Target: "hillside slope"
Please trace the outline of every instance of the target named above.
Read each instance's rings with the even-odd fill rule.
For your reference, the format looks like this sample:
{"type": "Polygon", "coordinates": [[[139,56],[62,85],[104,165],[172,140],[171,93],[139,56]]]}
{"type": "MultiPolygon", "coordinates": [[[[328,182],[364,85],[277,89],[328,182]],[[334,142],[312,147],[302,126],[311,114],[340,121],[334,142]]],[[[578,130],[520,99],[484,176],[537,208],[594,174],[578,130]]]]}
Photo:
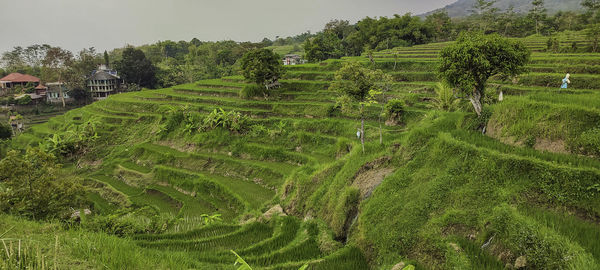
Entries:
{"type": "MultiPolygon", "coordinates": [[[[546,0],[545,5],[549,13],[553,14],[559,11],[582,11],[581,0],[546,0]]],[[[441,9],[447,11],[450,17],[464,17],[472,14],[471,10],[476,0],[459,0],[441,9]]],[[[531,0],[498,0],[494,6],[498,8],[503,12],[512,6],[517,13],[527,13],[531,8],[531,0]]],[[[426,14],[433,13],[430,12],[426,14]]]]}
{"type": "MultiPolygon", "coordinates": [[[[382,127],[383,144],[379,144],[379,106],[369,107],[366,124],[367,146],[364,154],[355,133],[360,121],[335,106],[336,93],[328,88],[336,70],[345,62],[355,61],[367,66],[372,65],[366,56],[288,67],[282,86],[268,98],[240,99],[239,92],[246,84],[240,75],[162,89],[120,94],[51,119],[48,123],[37,125],[12,141],[15,147],[35,146],[56,134],[64,134],[71,125],[84,125],[93,120],[100,134],[94,146],[64,168],[85,180],[93,215],[130,216],[151,222],[153,215],[174,216],[178,219],[161,233],[141,232],[110,241],[135,248],[137,257],[120,256],[116,261],[133,269],[145,266],[142,256],[151,256],[163,268],[231,269],[235,259],[228,250],[238,251],[255,269],[296,269],[307,263],[310,269],[390,269],[400,263],[416,265],[418,269],[503,269],[508,265],[524,265],[532,269],[599,269],[600,263],[600,166],[598,155],[593,152],[600,140],[597,125],[600,114],[600,55],[579,53],[559,54],[544,52],[546,37],[522,39],[533,52],[530,72],[513,81],[491,80],[490,87],[491,128],[496,132],[487,136],[471,127],[480,126],[466,101],[459,112],[438,111],[434,103],[438,51],[450,43],[439,43],[381,51],[374,55],[375,66],[391,74],[395,80],[387,98],[401,98],[407,104],[399,124],[382,127]],[[226,128],[198,129],[198,123],[222,110],[248,116],[245,132],[233,132],[226,128]],[[558,92],[558,87],[566,69],[572,73],[572,90],[558,92]],[[202,224],[204,214],[221,214],[224,222],[206,226],[202,224]],[[287,216],[268,219],[264,213],[280,205],[287,216]],[[563,142],[563,149],[547,149],[548,142],[563,142]],[[505,96],[504,102],[492,101],[501,90],[505,96]]],[[[101,252],[70,252],[71,261],[84,261],[97,267],[117,265],[107,251],[110,247],[100,246],[101,252]]],[[[582,34],[566,33],[559,38],[567,48],[574,41],[584,46],[582,34]]],[[[44,232],[29,234],[8,233],[11,239],[34,237],[44,232]]],[[[83,237],[79,246],[94,246],[94,240],[83,237]]],[[[60,241],[67,246],[72,237],[60,241]]]]}

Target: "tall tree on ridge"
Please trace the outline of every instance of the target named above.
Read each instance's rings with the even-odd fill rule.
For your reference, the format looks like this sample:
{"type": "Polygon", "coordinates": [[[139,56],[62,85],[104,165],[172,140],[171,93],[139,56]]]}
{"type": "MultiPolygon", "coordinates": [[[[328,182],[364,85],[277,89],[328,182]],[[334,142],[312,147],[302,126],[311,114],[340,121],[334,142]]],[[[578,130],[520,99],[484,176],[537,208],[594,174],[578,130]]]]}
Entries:
{"type": "Polygon", "coordinates": [[[546,18],[547,14],[547,9],[546,9],[544,4],[544,0],[533,0],[532,3],[532,7],[529,11],[528,16],[531,18],[535,25],[536,34],[539,34],[540,30],[541,22],[546,18]]]}
{"type": "Polygon", "coordinates": [[[456,87],[460,93],[466,96],[471,102],[477,115],[481,117],[482,107],[481,99],[484,95],[487,81],[491,76],[498,75],[507,77],[514,76],[524,72],[524,66],[528,63],[531,53],[522,42],[514,41],[502,37],[497,34],[487,35],[466,32],[461,35],[454,44],[443,49],[440,53],[440,62],[439,71],[440,77],[446,81],[451,87],[456,87]]]}
{"type": "Polygon", "coordinates": [[[477,16],[479,21],[479,30],[485,33],[488,29],[490,23],[494,22],[497,15],[499,9],[493,6],[498,0],[476,0],[472,10],[469,11],[473,14],[477,16]]]}
{"type": "Polygon", "coordinates": [[[143,87],[153,87],[156,82],[156,68],[149,59],[148,60],[142,50],[129,47],[123,51],[122,60],[114,63],[115,67],[120,73],[125,81],[129,83],[134,83],[143,87]]]}
{"type": "MultiPolygon", "coordinates": [[[[70,51],[63,49],[59,47],[52,47],[47,50],[45,58],[42,62],[43,66],[51,70],[57,78],[58,82],[63,82],[63,76],[65,71],[72,65],[73,61],[73,55],[70,51]]],[[[65,106],[64,94],[61,87],[59,87],[59,92],[61,99],[63,107],[65,106]]]]}
{"type": "Polygon", "coordinates": [[[104,63],[107,68],[111,67],[110,66],[110,63],[109,56],[106,50],[105,50],[103,55],[104,59],[104,63]]]}

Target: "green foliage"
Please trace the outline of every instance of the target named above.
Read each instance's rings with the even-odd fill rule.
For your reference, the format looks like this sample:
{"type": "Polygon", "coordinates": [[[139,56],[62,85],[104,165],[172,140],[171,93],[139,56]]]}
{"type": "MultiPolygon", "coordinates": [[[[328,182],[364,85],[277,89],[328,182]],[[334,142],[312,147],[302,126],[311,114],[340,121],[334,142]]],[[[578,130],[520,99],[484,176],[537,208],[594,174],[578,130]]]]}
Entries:
{"type": "Polygon", "coordinates": [[[123,51],[121,60],[115,62],[114,65],[124,80],[129,83],[133,83],[145,87],[153,87],[156,83],[156,68],[146,56],[142,50],[129,47],[123,51]]]}
{"type": "Polygon", "coordinates": [[[405,110],[405,106],[406,106],[404,101],[400,99],[392,99],[385,104],[385,113],[388,118],[389,119],[399,120],[405,110]]]}
{"type": "Polygon", "coordinates": [[[477,33],[464,33],[457,39],[456,43],[443,49],[440,54],[440,64],[439,69],[440,77],[444,79],[449,85],[458,89],[459,93],[469,97],[478,115],[481,113],[481,98],[485,93],[485,89],[488,79],[492,76],[497,75],[509,77],[518,75],[524,71],[524,66],[529,61],[530,53],[523,43],[503,38],[498,35],[485,35],[477,33]]]}
{"type": "Polygon", "coordinates": [[[484,107],[481,112],[481,115],[476,117],[472,116],[465,116],[464,122],[462,127],[468,130],[475,131],[479,131],[483,130],[483,128],[487,127],[489,121],[492,117],[494,114],[494,109],[493,109],[489,107],[484,107]]]}
{"type": "Polygon", "coordinates": [[[160,134],[164,136],[174,131],[183,121],[185,117],[185,110],[181,110],[174,108],[170,108],[167,112],[165,116],[163,117],[163,121],[165,121],[163,125],[161,125],[160,134]]]}
{"type": "Polygon", "coordinates": [[[528,137],[527,137],[524,143],[526,147],[533,148],[536,144],[536,142],[537,140],[535,136],[530,136],[528,137]]]}
{"type": "Polygon", "coordinates": [[[36,219],[69,217],[71,207],[77,208],[81,205],[83,192],[81,185],[75,178],[60,176],[60,166],[54,157],[38,148],[29,148],[24,155],[11,150],[0,163],[0,210],[13,214],[31,217],[36,219]]]}
{"type": "Polygon", "coordinates": [[[336,34],[328,31],[328,32],[319,33],[316,37],[306,40],[304,44],[304,49],[306,53],[306,58],[312,62],[316,62],[325,60],[330,59],[338,59],[344,55],[343,49],[341,41],[336,34]]]}
{"type": "Polygon", "coordinates": [[[63,133],[56,133],[40,144],[40,148],[58,157],[72,157],[85,154],[88,149],[94,146],[94,144],[99,138],[97,131],[98,121],[97,119],[92,119],[82,124],[73,124],[67,127],[67,130],[63,133]]]}
{"type": "Polygon", "coordinates": [[[576,153],[598,157],[600,157],[600,128],[593,128],[582,133],[574,139],[573,145],[572,147],[575,153],[576,153]]]}
{"type": "Polygon", "coordinates": [[[239,270],[252,270],[252,269],[245,260],[238,255],[235,251],[231,250],[231,254],[232,253],[236,256],[236,260],[234,263],[234,265],[238,265],[239,263],[239,267],[236,269],[239,270]]]}
{"type": "Polygon", "coordinates": [[[362,102],[366,101],[369,95],[369,91],[375,89],[377,78],[375,72],[367,68],[365,68],[357,62],[347,62],[335,74],[335,80],[328,89],[330,89],[338,92],[342,95],[350,97],[353,101],[362,102]]]}
{"type": "Polygon", "coordinates": [[[245,132],[248,128],[249,124],[248,125],[249,120],[247,116],[235,111],[226,111],[221,108],[215,109],[203,119],[201,126],[201,130],[209,130],[214,129],[220,127],[224,128],[232,132],[239,133],[245,132]]]}
{"type": "Polygon", "coordinates": [[[12,127],[8,124],[4,123],[0,123],[0,140],[12,138],[12,127]]]}
{"type": "Polygon", "coordinates": [[[565,106],[558,101],[573,102],[574,96],[567,94],[541,94],[536,97],[539,101],[534,101],[524,98],[513,97],[494,106],[495,111],[491,119],[495,126],[500,129],[499,137],[513,136],[518,140],[524,140],[530,136],[551,141],[561,141],[564,150],[582,154],[597,155],[597,122],[600,117],[597,111],[588,109],[587,106],[565,106]]]}
{"type": "Polygon", "coordinates": [[[453,111],[457,109],[460,100],[455,97],[452,88],[446,84],[442,83],[437,83],[435,90],[437,96],[433,100],[436,107],[441,110],[448,111],[453,111]]]}
{"type": "Polygon", "coordinates": [[[494,209],[493,215],[491,223],[492,230],[503,239],[502,243],[519,254],[524,254],[527,258],[527,266],[538,269],[551,267],[579,269],[584,269],[597,267],[592,256],[587,253],[583,252],[580,246],[571,244],[564,238],[537,224],[521,216],[513,209],[505,205],[501,205],[494,209]],[[565,261],[565,257],[571,258],[565,261]]]}
{"type": "Polygon", "coordinates": [[[147,233],[162,233],[177,220],[175,218],[167,213],[156,213],[156,210],[149,207],[143,207],[138,209],[124,209],[108,215],[97,215],[90,217],[84,222],[82,222],[84,228],[93,231],[102,232],[123,237],[124,236],[130,236],[147,233]]]}
{"type": "Polygon", "coordinates": [[[31,96],[27,95],[25,95],[20,98],[16,100],[17,104],[20,105],[27,105],[31,104],[33,100],[32,100],[31,96]]]}
{"type": "Polygon", "coordinates": [[[246,99],[250,99],[258,97],[262,98],[265,97],[265,98],[269,96],[269,91],[264,86],[251,84],[252,85],[246,85],[240,90],[239,94],[240,98],[246,99]]]}
{"type": "Polygon", "coordinates": [[[279,55],[268,49],[258,49],[247,52],[241,59],[241,64],[242,74],[247,81],[255,83],[259,85],[268,85],[277,82],[285,72],[279,55]]]}
{"type": "Polygon", "coordinates": [[[222,221],[221,214],[215,214],[211,215],[207,214],[202,214],[201,216],[203,219],[204,225],[211,225],[222,221]]]}

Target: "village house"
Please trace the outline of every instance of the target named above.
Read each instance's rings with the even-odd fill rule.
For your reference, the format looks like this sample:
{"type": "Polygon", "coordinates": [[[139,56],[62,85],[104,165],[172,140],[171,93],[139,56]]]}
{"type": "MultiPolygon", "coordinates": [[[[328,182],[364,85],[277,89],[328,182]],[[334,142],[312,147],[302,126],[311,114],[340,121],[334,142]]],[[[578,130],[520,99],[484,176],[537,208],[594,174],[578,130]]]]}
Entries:
{"type": "Polygon", "coordinates": [[[38,85],[34,88],[35,94],[45,97],[48,89],[49,88],[40,83],[39,85],[38,85]]]}
{"type": "Polygon", "coordinates": [[[122,81],[115,70],[108,69],[105,65],[101,65],[98,69],[93,71],[91,75],[88,79],[88,88],[90,91],[94,100],[99,100],[107,98],[109,95],[114,94],[118,91],[121,85],[122,81]]]}
{"type": "Polygon", "coordinates": [[[14,88],[18,86],[23,87],[31,86],[36,87],[40,85],[40,79],[34,76],[25,74],[17,73],[12,73],[0,79],[0,88],[2,95],[7,94],[9,90],[14,88]]]}
{"type": "Polygon", "coordinates": [[[65,103],[69,103],[73,101],[73,98],[69,96],[68,91],[69,93],[69,90],[64,83],[60,82],[56,82],[52,83],[47,83],[46,101],[49,103],[54,104],[62,103],[61,95],[61,91],[64,98],[65,102],[65,103]]]}
{"type": "Polygon", "coordinates": [[[294,54],[288,54],[284,56],[283,61],[283,65],[293,65],[302,64],[306,63],[306,62],[300,55],[294,54]]]}

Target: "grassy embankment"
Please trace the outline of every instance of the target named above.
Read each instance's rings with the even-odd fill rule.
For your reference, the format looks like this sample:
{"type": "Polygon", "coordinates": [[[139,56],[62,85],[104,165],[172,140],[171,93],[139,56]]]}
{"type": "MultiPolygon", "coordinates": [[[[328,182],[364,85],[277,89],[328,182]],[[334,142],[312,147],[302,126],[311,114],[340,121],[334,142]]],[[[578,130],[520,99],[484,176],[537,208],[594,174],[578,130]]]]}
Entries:
{"type": "MultiPolygon", "coordinates": [[[[495,79],[490,83],[491,97],[503,91],[505,100],[492,105],[488,137],[469,129],[475,121],[467,103],[459,113],[438,111],[433,104],[437,52],[448,43],[431,44],[380,52],[375,55],[375,67],[391,73],[396,81],[389,96],[403,99],[407,104],[401,126],[384,127],[383,145],[379,145],[377,107],[370,108],[367,124],[367,152],[363,154],[354,135],[359,124],[355,117],[341,113],[333,106],[336,93],[327,89],[334,72],[346,61],[358,61],[369,66],[367,57],[354,57],[289,67],[282,88],[268,100],[239,98],[238,93],[245,83],[237,76],[156,90],[122,94],[52,119],[15,139],[17,146],[34,145],[55,132],[64,131],[67,123],[81,123],[92,118],[99,120],[101,133],[96,147],[78,161],[79,169],[73,172],[86,179],[95,213],[113,214],[117,209],[148,206],[156,212],[179,217],[181,221],[162,234],[137,236],[125,239],[96,234],[137,252],[137,257],[121,257],[130,268],[139,268],[152,261],[164,268],[231,268],[234,259],[227,251],[234,248],[253,266],[270,269],[295,269],[307,262],[315,269],[365,269],[366,259],[375,267],[386,269],[403,260],[424,268],[499,269],[523,256],[531,268],[591,269],[598,268],[600,244],[595,240],[600,233],[600,176],[598,156],[598,87],[600,56],[586,54],[558,54],[541,52],[547,38],[534,37],[523,40],[534,52],[529,72],[513,83],[495,79]],[[187,107],[188,111],[204,114],[218,108],[238,111],[250,116],[253,129],[243,136],[221,130],[187,133],[181,125],[167,133],[161,132],[173,107],[187,107]],[[252,220],[275,204],[281,204],[286,212],[294,217],[277,218],[268,222],[252,220]],[[221,213],[225,224],[205,227],[199,224],[202,214],[221,213]],[[572,72],[571,90],[558,92],[558,87],[565,72],[572,72]]],[[[101,250],[96,253],[70,252],[60,256],[69,264],[79,260],[97,267],[111,262],[109,250],[101,250]]],[[[563,40],[569,44],[583,38],[576,34],[563,40]]],[[[10,237],[20,238],[24,235],[14,230],[10,237]]],[[[51,236],[42,246],[52,247],[51,236]]],[[[91,239],[82,241],[91,246],[95,241],[91,239]]],[[[72,229],[57,234],[73,234],[72,229]]]]}

